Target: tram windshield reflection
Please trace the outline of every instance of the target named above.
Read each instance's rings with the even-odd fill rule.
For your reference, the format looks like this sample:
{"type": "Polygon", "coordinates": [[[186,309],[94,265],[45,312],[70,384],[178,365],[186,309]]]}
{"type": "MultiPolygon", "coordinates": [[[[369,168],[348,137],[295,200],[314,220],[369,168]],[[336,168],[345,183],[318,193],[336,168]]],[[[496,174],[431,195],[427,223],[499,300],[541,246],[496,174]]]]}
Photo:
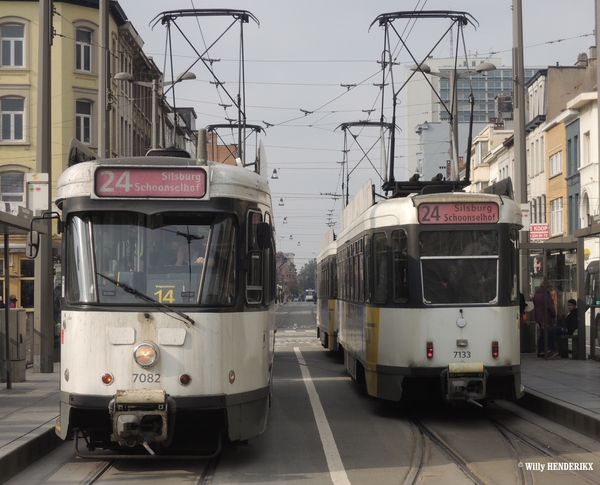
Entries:
{"type": "Polygon", "coordinates": [[[98,273],[123,283],[160,302],[169,305],[203,304],[210,305],[228,305],[232,303],[235,289],[235,228],[232,220],[229,216],[198,213],[166,213],[151,215],[127,212],[77,214],[71,217],[68,224],[67,243],[66,295],[69,303],[132,304],[141,305],[140,299],[102,278],[98,273]]]}
{"type": "Polygon", "coordinates": [[[497,231],[471,230],[473,231],[426,231],[420,233],[419,240],[420,256],[424,302],[428,304],[492,304],[497,303],[499,239],[497,231]]]}

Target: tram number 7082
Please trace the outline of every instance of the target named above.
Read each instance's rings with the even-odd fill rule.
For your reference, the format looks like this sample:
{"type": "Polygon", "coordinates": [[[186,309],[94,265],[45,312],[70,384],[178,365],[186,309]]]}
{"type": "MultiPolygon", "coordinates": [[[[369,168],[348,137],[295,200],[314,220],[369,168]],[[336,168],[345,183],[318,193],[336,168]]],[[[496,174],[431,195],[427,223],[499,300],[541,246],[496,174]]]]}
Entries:
{"type": "Polygon", "coordinates": [[[161,375],[162,374],[147,374],[143,373],[139,374],[135,373],[133,375],[133,382],[146,383],[160,383],[161,375]]]}

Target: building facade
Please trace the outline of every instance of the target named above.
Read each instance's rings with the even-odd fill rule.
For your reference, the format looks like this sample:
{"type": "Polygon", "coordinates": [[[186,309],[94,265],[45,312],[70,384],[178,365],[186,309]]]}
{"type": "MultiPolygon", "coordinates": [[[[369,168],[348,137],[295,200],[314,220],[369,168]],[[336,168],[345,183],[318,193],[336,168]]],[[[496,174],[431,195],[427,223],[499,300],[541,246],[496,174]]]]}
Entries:
{"type": "MultiPolygon", "coordinates": [[[[427,75],[429,82],[420,74],[407,70],[404,77],[406,82],[411,74],[415,74],[405,85],[403,103],[405,122],[403,131],[404,139],[404,174],[408,176],[419,170],[420,164],[433,168],[441,164],[437,162],[428,163],[433,157],[449,159],[450,134],[449,115],[443,108],[440,99],[449,108],[451,99],[450,78],[450,71],[454,69],[455,62],[453,58],[432,59],[426,61],[429,68],[438,75],[427,75]],[[444,138],[428,144],[423,144],[419,127],[427,123],[440,123],[439,136],[444,138]],[[439,100],[434,90],[441,96],[439,100]]],[[[477,58],[462,59],[457,69],[457,101],[459,132],[459,157],[464,157],[467,149],[468,128],[471,106],[469,100],[472,85],[474,99],[473,116],[474,125],[473,134],[479,133],[489,122],[495,122],[499,116],[509,117],[502,112],[498,113],[498,98],[504,99],[512,95],[512,67],[502,66],[502,59],[498,58],[483,59],[477,58]],[[470,77],[463,77],[467,72],[467,65],[472,72],[482,62],[490,62],[496,66],[495,70],[479,73],[474,73],[470,77]]],[[[526,79],[532,78],[537,69],[526,68],[525,73],[526,79]]],[[[436,174],[427,169],[422,174],[425,180],[436,174]]]]}

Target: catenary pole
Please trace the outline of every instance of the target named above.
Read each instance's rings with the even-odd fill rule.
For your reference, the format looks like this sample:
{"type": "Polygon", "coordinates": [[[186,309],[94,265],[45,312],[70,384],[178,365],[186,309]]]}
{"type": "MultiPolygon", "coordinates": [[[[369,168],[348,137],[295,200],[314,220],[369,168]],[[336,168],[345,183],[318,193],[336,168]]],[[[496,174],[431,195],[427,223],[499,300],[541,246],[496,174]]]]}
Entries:
{"type": "MultiPolygon", "coordinates": [[[[34,372],[45,373],[53,373],[54,355],[53,302],[52,295],[53,288],[52,231],[52,220],[45,220],[40,222],[46,225],[47,234],[40,234],[40,244],[38,256],[35,261],[34,296],[34,322],[33,355],[34,372]]],[[[37,114],[36,169],[38,173],[47,173],[50,185],[52,180],[51,121],[51,50],[53,30],[52,25],[52,0],[39,0],[39,59],[38,66],[39,72],[37,104],[38,110],[37,114]]],[[[52,193],[51,184],[48,189],[48,196],[46,210],[50,208],[52,193]]]]}

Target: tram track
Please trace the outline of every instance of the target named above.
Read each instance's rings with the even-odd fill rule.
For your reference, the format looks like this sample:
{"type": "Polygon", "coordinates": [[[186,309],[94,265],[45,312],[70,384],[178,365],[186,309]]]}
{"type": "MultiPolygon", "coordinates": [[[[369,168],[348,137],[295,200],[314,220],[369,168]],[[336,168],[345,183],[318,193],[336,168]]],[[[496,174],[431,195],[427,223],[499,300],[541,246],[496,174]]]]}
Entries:
{"type": "Polygon", "coordinates": [[[514,474],[514,483],[521,485],[533,485],[540,482],[541,476],[538,472],[555,470],[568,474],[582,483],[600,484],[600,478],[582,468],[577,458],[598,452],[575,440],[555,433],[503,408],[505,419],[523,418],[523,425],[535,427],[527,432],[516,428],[514,424],[507,424],[504,418],[493,417],[486,409],[458,425],[450,419],[445,418],[434,423],[428,421],[433,418],[423,416],[419,413],[410,414],[406,417],[413,428],[414,442],[414,452],[409,471],[402,484],[407,485],[426,483],[427,473],[433,449],[439,449],[456,468],[471,482],[478,485],[489,485],[507,482],[510,472],[499,478],[487,469],[482,469],[478,463],[485,462],[485,451],[492,450],[499,461],[504,460],[511,463],[514,474]],[[486,443],[480,453],[459,436],[456,429],[460,426],[472,428],[481,443],[486,443]],[[501,452],[500,442],[504,444],[505,455],[501,452]],[[487,440],[481,440],[481,436],[488,436],[487,440]]]}
{"type": "MultiPolygon", "coordinates": [[[[551,451],[549,447],[540,443],[534,439],[506,424],[494,418],[487,416],[487,418],[496,428],[500,433],[507,437],[512,442],[521,442],[545,457],[552,459],[555,463],[570,464],[575,465],[577,462],[563,458],[558,454],[551,451]]],[[[600,479],[582,470],[572,469],[570,471],[587,482],[600,485],[600,479]]],[[[592,453],[593,451],[585,448],[580,444],[561,436],[561,439],[565,440],[571,445],[581,449],[583,452],[592,453]]],[[[526,460],[525,455],[520,454],[517,469],[526,474],[528,473],[523,464],[526,460]]],[[[527,481],[526,483],[533,483],[533,481],[527,481]]],[[[528,476],[532,476],[529,470],[528,476]]]]}
{"type": "Polygon", "coordinates": [[[462,456],[455,451],[452,446],[448,443],[431,427],[427,425],[419,418],[415,416],[411,416],[410,421],[418,430],[417,436],[420,436],[419,443],[416,443],[415,450],[420,450],[421,457],[413,460],[413,464],[418,461],[418,467],[414,473],[412,468],[404,483],[406,485],[415,485],[421,482],[424,471],[428,463],[429,447],[426,437],[434,444],[470,479],[477,485],[489,485],[489,482],[479,476],[462,456]]]}
{"type": "MultiPolygon", "coordinates": [[[[101,462],[99,467],[90,474],[81,485],[101,485],[104,483],[115,483],[115,477],[121,477],[125,474],[135,472],[136,476],[145,475],[149,477],[144,481],[149,484],[156,483],[182,484],[210,485],[216,472],[219,460],[218,456],[202,461],[188,461],[190,466],[184,466],[176,470],[171,470],[168,466],[163,468],[150,466],[148,461],[144,460],[139,461],[135,460],[125,460],[118,457],[112,460],[101,462]],[[201,463],[201,468],[197,469],[197,465],[201,463]],[[181,468],[185,469],[186,473],[182,473],[181,468]]],[[[179,459],[170,463],[182,463],[179,459]]],[[[159,463],[155,461],[151,463],[159,463]]]]}

